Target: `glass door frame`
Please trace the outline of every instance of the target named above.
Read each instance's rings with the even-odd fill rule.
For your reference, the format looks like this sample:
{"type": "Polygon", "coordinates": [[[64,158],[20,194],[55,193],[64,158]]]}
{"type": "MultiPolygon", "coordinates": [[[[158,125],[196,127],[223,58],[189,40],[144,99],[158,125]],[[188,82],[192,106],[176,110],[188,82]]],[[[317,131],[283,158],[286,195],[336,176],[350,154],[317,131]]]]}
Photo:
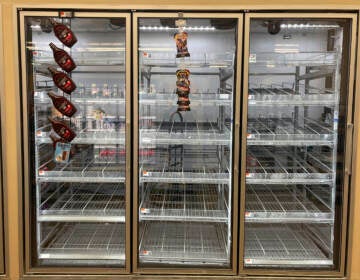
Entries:
{"type": "MultiPolygon", "coordinates": [[[[88,267],[83,267],[39,266],[33,267],[31,264],[31,249],[34,244],[31,235],[34,234],[31,230],[31,224],[33,221],[31,215],[31,206],[32,202],[29,190],[30,182],[29,177],[30,175],[27,164],[31,156],[28,148],[29,132],[27,129],[28,118],[27,99],[28,90],[27,89],[27,75],[26,71],[28,62],[26,59],[25,16],[31,16],[58,17],[61,10],[49,10],[45,11],[18,9],[18,25],[20,37],[19,39],[20,61],[20,73],[21,77],[20,84],[20,91],[22,103],[22,120],[23,124],[22,128],[23,150],[23,161],[22,165],[23,171],[23,202],[24,212],[23,216],[24,230],[24,237],[25,273],[75,273],[88,274],[127,274],[131,272],[131,209],[130,205],[131,201],[131,190],[130,186],[131,178],[130,166],[131,154],[131,94],[131,33],[131,14],[124,12],[117,12],[111,11],[107,12],[94,10],[84,12],[80,9],[74,11],[74,18],[125,18],[126,23],[125,46],[125,67],[125,99],[126,118],[125,147],[126,151],[125,180],[126,201],[125,232],[125,254],[126,256],[124,268],[88,267]]],[[[68,12],[68,9],[63,10],[68,12]]]]}
{"type": "Polygon", "coordinates": [[[239,256],[239,273],[249,275],[280,275],[303,276],[320,276],[343,277],[345,273],[345,262],[347,238],[348,195],[350,190],[349,181],[349,177],[351,173],[352,141],[353,135],[353,119],[352,115],[353,109],[354,87],[354,79],[357,31],[357,13],[314,13],[310,12],[298,13],[272,13],[249,13],[245,14],[244,27],[244,52],[242,110],[241,152],[240,191],[240,211],[239,256]],[[351,28],[350,32],[351,38],[351,42],[348,65],[349,66],[348,85],[348,98],[346,122],[346,131],[345,135],[346,139],[344,157],[344,177],[343,202],[341,207],[342,215],[341,217],[342,221],[340,243],[340,257],[339,270],[302,270],[269,268],[269,269],[262,268],[258,269],[254,268],[250,269],[245,268],[244,263],[245,233],[245,214],[246,168],[246,153],[247,145],[246,145],[248,105],[248,84],[250,44],[250,20],[259,18],[278,18],[283,19],[288,18],[305,19],[351,19],[351,28]]]}
{"type": "Polygon", "coordinates": [[[133,270],[135,273],[152,274],[196,274],[219,275],[235,275],[237,272],[238,240],[238,199],[239,191],[238,187],[239,159],[239,148],[240,120],[240,101],[242,53],[243,27],[243,13],[222,13],[210,12],[206,13],[186,12],[183,13],[169,12],[154,13],[150,12],[134,12],[133,17],[133,86],[133,161],[133,243],[133,270]],[[188,268],[184,267],[166,268],[143,268],[139,267],[138,258],[138,221],[139,217],[138,212],[139,207],[138,194],[139,189],[138,150],[139,146],[138,103],[138,80],[139,76],[138,71],[139,66],[138,49],[139,34],[138,21],[141,18],[179,18],[180,15],[183,18],[215,18],[233,18],[238,20],[236,42],[237,46],[236,55],[236,63],[235,67],[236,71],[234,82],[235,87],[233,108],[235,117],[234,121],[233,142],[233,165],[232,169],[233,173],[232,184],[232,230],[231,268],[198,268],[194,267],[188,268]]]}

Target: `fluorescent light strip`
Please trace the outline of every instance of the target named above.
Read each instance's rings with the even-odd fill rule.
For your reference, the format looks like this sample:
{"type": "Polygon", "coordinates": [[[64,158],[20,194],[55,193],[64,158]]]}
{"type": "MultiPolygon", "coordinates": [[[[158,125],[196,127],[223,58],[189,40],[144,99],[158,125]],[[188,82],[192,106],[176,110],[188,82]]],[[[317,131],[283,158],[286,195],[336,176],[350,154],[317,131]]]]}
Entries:
{"type": "MultiPolygon", "coordinates": [[[[167,27],[161,26],[141,26],[140,29],[141,30],[157,31],[158,30],[163,31],[178,30],[178,28],[173,28],[166,26],[167,27]]],[[[217,29],[215,27],[207,26],[195,26],[193,27],[184,27],[184,30],[195,31],[213,31],[217,29]]]]}
{"type": "Polygon", "coordinates": [[[310,24],[306,23],[308,24],[280,24],[281,28],[298,29],[303,29],[320,28],[337,28],[341,27],[339,25],[321,24],[310,24]]]}

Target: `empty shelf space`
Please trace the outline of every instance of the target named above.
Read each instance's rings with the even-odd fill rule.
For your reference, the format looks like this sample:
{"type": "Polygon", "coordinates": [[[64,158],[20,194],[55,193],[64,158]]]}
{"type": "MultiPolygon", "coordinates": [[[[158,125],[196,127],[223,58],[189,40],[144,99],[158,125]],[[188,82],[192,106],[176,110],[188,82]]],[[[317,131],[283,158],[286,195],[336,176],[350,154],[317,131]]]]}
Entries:
{"type": "Polygon", "coordinates": [[[246,185],[246,193],[245,218],[247,222],[266,222],[271,223],[294,222],[333,223],[333,211],[321,202],[310,198],[311,194],[306,194],[306,186],[286,186],[282,185],[278,186],[274,185],[270,186],[262,185],[246,185]]]}
{"type": "Polygon", "coordinates": [[[162,121],[164,122],[151,122],[151,125],[145,125],[140,130],[140,144],[176,144],[207,145],[230,145],[232,140],[231,130],[225,126],[221,130],[216,123],[212,122],[201,123],[199,122],[162,121]]]}
{"type": "MultiPolygon", "coordinates": [[[[326,152],[310,150],[302,151],[290,148],[263,146],[264,147],[248,148],[247,153],[246,182],[249,184],[326,184],[332,184],[332,180],[335,175],[335,171],[332,170],[331,162],[326,156],[326,152]]],[[[316,147],[320,149],[322,147],[316,147]]]]}
{"type": "Polygon", "coordinates": [[[125,222],[125,186],[120,184],[79,184],[75,185],[60,187],[43,199],[43,201],[40,206],[38,221],[72,221],[125,222]]]}
{"type": "Polygon", "coordinates": [[[140,220],[182,221],[222,222],[228,222],[228,202],[225,200],[227,185],[217,186],[219,185],[192,185],[150,184],[146,187],[145,193],[141,201],[139,212],[140,220]]]}
{"type": "MultiPolygon", "coordinates": [[[[77,88],[71,95],[70,99],[74,104],[82,106],[85,105],[94,105],[105,104],[109,106],[113,105],[123,109],[125,104],[125,99],[123,98],[111,96],[105,97],[107,96],[98,96],[100,95],[95,96],[87,92],[91,90],[88,88],[86,89],[87,93],[83,93],[79,92],[79,88],[77,88]],[[118,106],[122,104],[124,106],[118,106]]],[[[51,105],[52,103],[51,99],[47,96],[47,91],[35,91],[34,94],[34,105],[51,105]]],[[[124,112],[125,114],[125,109],[124,112]]]]}
{"type": "Polygon", "coordinates": [[[157,149],[154,156],[149,160],[145,157],[144,159],[140,158],[140,183],[150,182],[159,183],[182,183],[205,184],[230,184],[230,167],[228,164],[228,153],[224,152],[221,161],[217,156],[218,150],[204,146],[198,149],[188,148],[192,146],[176,145],[171,145],[164,149],[157,149]]]}
{"type": "Polygon", "coordinates": [[[83,151],[72,157],[68,163],[62,164],[56,163],[52,160],[41,165],[37,173],[37,180],[40,182],[48,181],[49,182],[86,182],[95,183],[93,182],[104,183],[116,183],[125,182],[125,164],[106,162],[108,163],[97,162],[89,149],[89,152],[83,151]]]}
{"type": "MultiPolygon", "coordinates": [[[[92,130],[84,129],[80,131],[76,131],[76,137],[72,140],[71,144],[112,144],[125,145],[125,131],[116,131],[109,129],[104,129],[92,130]]],[[[49,136],[50,132],[46,131],[36,130],[36,144],[53,143],[49,136]]],[[[75,124],[77,120],[73,118],[73,123],[75,124]]]]}
{"type": "Polygon", "coordinates": [[[192,52],[190,57],[180,59],[176,58],[176,52],[143,52],[139,54],[140,60],[140,65],[144,67],[149,67],[174,68],[183,67],[190,68],[194,67],[196,71],[199,68],[207,68],[211,70],[219,72],[219,69],[224,68],[233,67],[234,63],[234,53],[196,53],[192,52]]]}
{"type": "Polygon", "coordinates": [[[320,145],[333,145],[337,137],[337,134],[332,127],[318,121],[305,118],[298,122],[290,118],[248,118],[247,139],[247,145],[275,145],[300,146],[309,145],[313,146],[320,145]]]}
{"type": "Polygon", "coordinates": [[[229,266],[230,261],[226,244],[226,235],[224,226],[213,224],[191,223],[161,222],[145,223],[143,234],[141,237],[139,249],[139,257],[141,263],[174,264],[182,265],[186,264],[193,265],[224,265],[229,266]]]}
{"type": "Polygon", "coordinates": [[[338,62],[338,57],[340,53],[333,51],[325,51],[323,52],[315,51],[313,52],[256,52],[254,59],[250,63],[250,73],[252,72],[251,69],[252,65],[257,66],[264,66],[269,68],[273,68],[275,66],[322,66],[327,67],[332,66],[336,66],[338,62]]]}
{"type": "Polygon", "coordinates": [[[335,106],[336,102],[336,96],[333,91],[329,89],[311,88],[310,87],[306,89],[302,86],[301,91],[297,91],[293,89],[293,86],[279,85],[266,85],[260,87],[255,85],[250,85],[248,92],[248,106],[286,106],[290,105],[297,106],[335,106]]]}
{"type": "Polygon", "coordinates": [[[333,266],[333,261],[330,253],[324,253],[327,251],[318,246],[311,232],[307,230],[305,226],[299,225],[269,225],[247,224],[245,230],[245,250],[244,263],[246,267],[254,267],[259,266],[272,267],[305,267],[309,265],[322,267],[325,266],[333,266]]]}
{"type": "Polygon", "coordinates": [[[54,226],[52,232],[48,235],[46,239],[42,241],[40,248],[39,259],[69,259],[106,260],[117,260],[124,263],[125,257],[125,228],[124,224],[110,223],[60,223],[56,226],[54,226]]]}

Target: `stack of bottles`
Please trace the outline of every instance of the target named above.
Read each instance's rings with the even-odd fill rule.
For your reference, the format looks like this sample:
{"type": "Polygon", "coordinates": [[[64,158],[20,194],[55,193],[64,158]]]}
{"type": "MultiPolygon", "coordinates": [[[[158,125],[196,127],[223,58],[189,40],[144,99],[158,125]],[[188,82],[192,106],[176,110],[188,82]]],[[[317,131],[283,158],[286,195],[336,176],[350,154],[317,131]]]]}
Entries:
{"type": "Polygon", "coordinates": [[[177,103],[178,107],[177,111],[190,111],[190,102],[189,98],[190,90],[190,83],[189,79],[190,71],[187,69],[180,69],[176,71],[177,80],[176,85],[177,88],[176,93],[178,95],[178,99],[177,103]]]}

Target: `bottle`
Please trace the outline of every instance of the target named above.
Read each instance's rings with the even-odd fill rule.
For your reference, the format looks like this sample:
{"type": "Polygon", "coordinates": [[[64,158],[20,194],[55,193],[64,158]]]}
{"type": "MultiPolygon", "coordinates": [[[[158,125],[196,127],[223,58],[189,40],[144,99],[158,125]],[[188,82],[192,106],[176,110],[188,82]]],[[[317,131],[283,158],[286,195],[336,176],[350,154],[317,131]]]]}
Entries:
{"type": "Polygon", "coordinates": [[[54,130],[61,138],[69,142],[70,142],[74,139],[76,135],[74,131],[65,124],[63,122],[55,120],[49,117],[48,119],[51,123],[54,130]]]}
{"type": "Polygon", "coordinates": [[[52,49],[54,58],[57,64],[65,71],[69,73],[70,72],[76,68],[76,64],[75,63],[69,54],[64,50],[57,47],[54,43],[50,43],[49,45],[51,48],[52,49]]]}
{"type": "Polygon", "coordinates": [[[118,97],[118,92],[119,94],[118,89],[118,85],[116,84],[113,85],[113,91],[112,89],[113,93],[112,96],[114,97],[118,97]]]}
{"type": "Polygon", "coordinates": [[[99,89],[98,88],[96,84],[97,83],[92,83],[91,86],[91,95],[95,97],[98,96],[99,89]]]}
{"type": "Polygon", "coordinates": [[[77,38],[76,37],[69,27],[52,19],[49,19],[51,24],[53,25],[53,29],[56,37],[65,45],[70,48],[71,47],[77,42],[77,38]]]}
{"type": "Polygon", "coordinates": [[[69,100],[62,96],[57,95],[53,92],[51,90],[48,94],[48,95],[52,100],[54,107],[65,116],[69,117],[73,116],[76,112],[77,110],[76,108],[69,100]]]}
{"type": "Polygon", "coordinates": [[[64,73],[56,70],[56,69],[52,67],[48,67],[48,69],[52,75],[53,80],[56,86],[63,91],[68,94],[70,94],[76,89],[76,85],[73,80],[64,73]]]}
{"type": "Polygon", "coordinates": [[[108,84],[104,84],[103,86],[102,93],[103,97],[109,97],[110,95],[110,90],[108,86],[108,84]]]}

